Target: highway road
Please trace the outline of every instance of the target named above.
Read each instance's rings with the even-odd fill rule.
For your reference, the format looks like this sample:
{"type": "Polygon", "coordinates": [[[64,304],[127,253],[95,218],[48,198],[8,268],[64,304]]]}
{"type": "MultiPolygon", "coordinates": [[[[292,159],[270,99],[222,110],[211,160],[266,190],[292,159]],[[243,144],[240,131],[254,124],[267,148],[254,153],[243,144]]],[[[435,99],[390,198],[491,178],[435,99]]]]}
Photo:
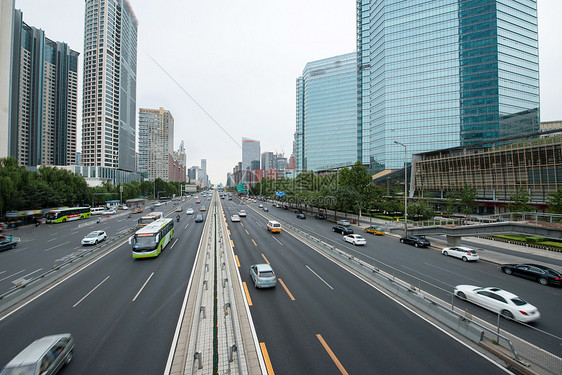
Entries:
{"type": "MultiPolygon", "coordinates": [[[[318,374],[415,373],[449,374],[502,373],[502,369],[450,337],[396,302],[372,286],[368,285],[309,248],[287,233],[272,234],[265,229],[266,220],[251,210],[247,210],[248,215],[239,222],[229,222],[234,251],[239,260],[241,277],[248,290],[251,312],[262,351],[267,351],[271,367],[276,374],[318,374]],[[266,262],[272,265],[279,279],[279,285],[273,289],[255,289],[248,273],[250,264],[266,262]]],[[[227,218],[244,206],[234,200],[223,202],[227,218]]]]}
{"type": "MultiPolygon", "coordinates": [[[[45,335],[64,332],[71,332],[77,341],[73,360],[63,373],[88,374],[158,374],[163,373],[185,293],[203,228],[203,223],[194,223],[194,215],[188,216],[184,212],[181,221],[175,224],[175,237],[158,258],[134,260],[131,253],[131,246],[126,242],[87,267],[0,321],[0,364],[5,364],[32,341],[45,335]]],[[[52,228],[41,228],[45,230],[58,230],[70,233],[75,223],[64,223],[52,228]]],[[[65,247],[67,254],[75,250],[73,244],[65,247]]],[[[110,227],[114,229],[120,225],[116,218],[110,227]]],[[[75,240],[83,234],[75,233],[75,240]]],[[[59,241],[67,242],[63,237],[59,241]]]]}
{"type": "MultiPolygon", "coordinates": [[[[309,214],[305,220],[297,219],[294,210],[284,210],[265,203],[269,210],[266,215],[277,217],[299,227],[318,238],[386,271],[407,282],[460,308],[493,324],[497,324],[497,315],[473,304],[452,297],[452,291],[457,284],[468,284],[482,286],[496,286],[512,292],[538,307],[541,314],[541,319],[528,326],[504,319],[500,319],[500,327],[542,348],[559,355],[562,341],[562,327],[559,323],[560,302],[562,295],[562,288],[542,285],[522,278],[506,275],[500,271],[497,265],[482,261],[473,263],[466,263],[456,258],[443,256],[440,251],[430,248],[418,248],[400,243],[397,237],[388,235],[376,236],[363,232],[358,232],[367,239],[367,245],[363,247],[343,242],[341,234],[332,232],[333,223],[326,220],[316,220],[309,214]],[[542,330],[555,336],[546,335],[542,330]]],[[[263,202],[251,203],[242,200],[243,205],[250,205],[256,208],[263,202]]],[[[494,250],[493,246],[487,249],[494,250]]]]}

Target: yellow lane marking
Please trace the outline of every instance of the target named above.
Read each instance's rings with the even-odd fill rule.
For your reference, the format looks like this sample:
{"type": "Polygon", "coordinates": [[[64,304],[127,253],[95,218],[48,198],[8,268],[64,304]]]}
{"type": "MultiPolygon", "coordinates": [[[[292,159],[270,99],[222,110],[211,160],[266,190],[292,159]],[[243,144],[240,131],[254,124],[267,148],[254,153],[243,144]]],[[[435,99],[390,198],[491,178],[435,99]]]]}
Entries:
{"type": "Polygon", "coordinates": [[[290,299],[294,301],[295,299],[291,293],[288,289],[285,284],[282,280],[283,279],[278,278],[279,281],[283,287],[290,298],[290,299]]]}
{"type": "Polygon", "coordinates": [[[264,259],[265,260],[267,264],[271,264],[270,263],[263,253],[261,254],[264,259]]]}
{"type": "Polygon", "coordinates": [[[257,247],[257,245],[255,241],[254,240],[253,238],[252,240],[253,244],[257,247]]]}
{"type": "Polygon", "coordinates": [[[227,230],[229,237],[231,234],[231,233],[229,229],[227,230]]]}
{"type": "Polygon", "coordinates": [[[348,373],[338,359],[325,341],[320,334],[317,334],[316,336],[333,361],[338,368],[342,374],[348,375],[348,373]]]}
{"type": "Polygon", "coordinates": [[[243,284],[246,296],[248,303],[249,306],[251,306],[253,305],[252,302],[246,282],[243,282],[243,284]]]}
{"type": "Polygon", "coordinates": [[[266,366],[268,375],[274,375],[274,373],[269,356],[264,342],[262,342],[261,341],[260,346],[262,353],[266,366]]]}
{"type": "Polygon", "coordinates": [[[249,233],[245,228],[245,232],[247,233],[248,236],[249,234],[249,233]]]}
{"type": "Polygon", "coordinates": [[[240,268],[240,264],[239,259],[237,255],[235,255],[236,260],[238,268],[240,268]]]}
{"type": "Polygon", "coordinates": [[[232,239],[230,240],[231,242],[231,244],[233,248],[235,247],[232,239]]]}

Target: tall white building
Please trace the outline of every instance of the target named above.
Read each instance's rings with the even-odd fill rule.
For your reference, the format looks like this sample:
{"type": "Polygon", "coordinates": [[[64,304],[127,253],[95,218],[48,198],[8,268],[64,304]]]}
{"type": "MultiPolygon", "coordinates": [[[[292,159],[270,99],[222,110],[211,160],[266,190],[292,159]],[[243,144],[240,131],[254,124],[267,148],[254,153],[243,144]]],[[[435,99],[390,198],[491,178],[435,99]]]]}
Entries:
{"type": "Polygon", "coordinates": [[[10,92],[7,88],[11,86],[11,67],[12,45],[12,30],[14,3],[13,0],[7,1],[0,1],[0,85],[3,89],[0,92],[0,158],[9,156],[9,147],[8,147],[10,136],[9,126],[10,114],[10,92]]]}
{"type": "Polygon", "coordinates": [[[85,6],[83,102],[82,163],[86,166],[100,166],[131,171],[135,171],[136,87],[137,55],[137,31],[138,23],[128,0],[85,0],[85,6]]]}
{"type": "Polygon", "coordinates": [[[247,138],[242,138],[242,168],[243,172],[254,169],[252,166],[253,161],[255,166],[257,161],[257,168],[259,168],[260,158],[260,141],[247,138]]]}
{"type": "Polygon", "coordinates": [[[145,172],[149,180],[154,181],[157,177],[167,182],[171,180],[170,171],[170,163],[173,158],[174,119],[170,112],[164,108],[154,109],[141,108],[139,111],[139,172],[145,172]]]}

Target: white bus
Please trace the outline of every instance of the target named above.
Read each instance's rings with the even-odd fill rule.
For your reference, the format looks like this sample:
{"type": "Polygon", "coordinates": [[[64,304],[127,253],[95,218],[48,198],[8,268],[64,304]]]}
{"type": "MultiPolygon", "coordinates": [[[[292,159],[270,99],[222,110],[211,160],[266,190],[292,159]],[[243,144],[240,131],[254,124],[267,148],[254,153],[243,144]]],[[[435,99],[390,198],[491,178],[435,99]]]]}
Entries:
{"type": "Polygon", "coordinates": [[[129,240],[129,242],[133,247],[132,252],[133,258],[157,257],[172,239],[174,235],[174,226],[173,219],[169,218],[163,218],[155,221],[138,230],[129,240]]]}

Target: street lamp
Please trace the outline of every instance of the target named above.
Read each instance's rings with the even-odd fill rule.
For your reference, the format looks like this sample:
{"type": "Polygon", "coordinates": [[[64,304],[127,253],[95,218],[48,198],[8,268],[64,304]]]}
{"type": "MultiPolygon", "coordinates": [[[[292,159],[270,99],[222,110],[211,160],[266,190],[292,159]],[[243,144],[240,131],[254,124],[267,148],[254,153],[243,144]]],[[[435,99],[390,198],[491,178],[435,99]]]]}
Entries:
{"type": "Polygon", "coordinates": [[[407,146],[404,144],[397,141],[394,141],[394,143],[400,145],[404,147],[404,180],[405,178],[404,187],[404,194],[405,214],[405,236],[407,236],[407,146]]]}

